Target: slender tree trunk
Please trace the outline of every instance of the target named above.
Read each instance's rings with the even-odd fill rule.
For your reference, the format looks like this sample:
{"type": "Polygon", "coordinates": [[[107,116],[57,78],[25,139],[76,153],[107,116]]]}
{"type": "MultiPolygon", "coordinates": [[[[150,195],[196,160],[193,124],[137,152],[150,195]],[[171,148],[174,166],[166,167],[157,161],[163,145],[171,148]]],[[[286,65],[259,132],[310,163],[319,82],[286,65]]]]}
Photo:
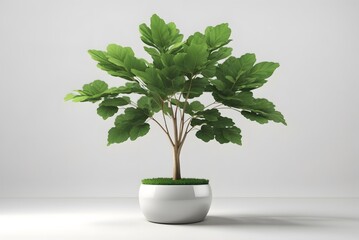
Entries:
{"type": "Polygon", "coordinates": [[[176,144],[174,147],[173,151],[174,157],[173,174],[173,180],[177,180],[181,179],[180,161],[180,154],[181,148],[176,144]]]}

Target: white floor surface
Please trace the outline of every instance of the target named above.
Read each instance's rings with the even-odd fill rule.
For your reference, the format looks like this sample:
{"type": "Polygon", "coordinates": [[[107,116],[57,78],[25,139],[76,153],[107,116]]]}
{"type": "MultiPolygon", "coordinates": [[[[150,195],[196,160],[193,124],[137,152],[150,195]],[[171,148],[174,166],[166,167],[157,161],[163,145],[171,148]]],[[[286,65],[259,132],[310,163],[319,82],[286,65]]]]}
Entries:
{"type": "Polygon", "coordinates": [[[155,224],[146,221],[140,211],[137,199],[133,198],[100,198],[96,199],[0,199],[0,240],[22,239],[31,240],[73,240],[130,240],[134,239],[173,240],[197,240],[228,240],[232,239],[241,240],[337,240],[359,240],[359,199],[302,199],[270,198],[217,198],[213,200],[211,209],[205,221],[195,224],[175,225],[155,224]]]}

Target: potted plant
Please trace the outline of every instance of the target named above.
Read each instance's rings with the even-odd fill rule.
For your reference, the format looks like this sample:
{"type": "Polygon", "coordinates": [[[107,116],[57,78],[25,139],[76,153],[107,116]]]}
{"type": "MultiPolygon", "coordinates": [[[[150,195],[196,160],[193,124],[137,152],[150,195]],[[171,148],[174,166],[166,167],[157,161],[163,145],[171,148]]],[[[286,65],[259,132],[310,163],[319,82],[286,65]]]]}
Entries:
{"type": "Polygon", "coordinates": [[[232,119],[222,114],[222,110],[233,110],[250,120],[263,124],[272,121],[287,125],[283,115],[275,109],[274,104],[263,98],[255,98],[252,91],[263,86],[280,64],[271,62],[256,62],[255,54],[246,53],[239,58],[231,56],[232,48],[226,46],[230,41],[231,30],[227,23],[207,27],[203,33],[196,32],[185,40],[173,22],[167,23],[157,15],[152,15],[149,26],[142,23],[139,27],[142,41],[147,45],[143,48],[152,58],[151,62],[136,57],[132,49],[115,44],[109,44],[106,51],[88,50],[91,57],[98,62],[97,66],[111,75],[129,81],[123,85],[109,88],[104,81],[96,80],[65,96],[66,101],[98,103],[97,113],[104,119],[115,116],[114,125],[108,132],[108,145],[134,140],[147,134],[150,129],[149,121],[158,125],[168,139],[173,151],[173,171],[172,178],[142,179],[139,195],[141,208],[148,221],[166,223],[184,223],[201,221],[205,218],[211,203],[211,189],[207,179],[181,178],[180,155],[188,134],[194,131],[196,137],[206,142],[215,140],[221,144],[228,143],[241,144],[241,131],[232,119]]]}

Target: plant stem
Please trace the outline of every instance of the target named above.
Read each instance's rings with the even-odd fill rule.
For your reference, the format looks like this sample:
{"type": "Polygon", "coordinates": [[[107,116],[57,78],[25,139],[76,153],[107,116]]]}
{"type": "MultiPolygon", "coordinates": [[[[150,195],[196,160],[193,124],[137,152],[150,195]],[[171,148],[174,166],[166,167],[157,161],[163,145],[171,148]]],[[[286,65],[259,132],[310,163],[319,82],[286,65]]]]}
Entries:
{"type": "Polygon", "coordinates": [[[181,149],[180,144],[180,140],[178,135],[178,131],[177,112],[176,113],[173,109],[172,103],[171,105],[172,119],[173,123],[174,135],[174,139],[173,152],[174,156],[173,175],[173,180],[177,180],[181,179],[180,164],[180,151],[181,149]]]}
{"type": "Polygon", "coordinates": [[[173,175],[173,180],[177,180],[181,179],[180,161],[180,156],[181,148],[177,146],[174,146],[173,152],[174,156],[174,160],[173,175]]]}

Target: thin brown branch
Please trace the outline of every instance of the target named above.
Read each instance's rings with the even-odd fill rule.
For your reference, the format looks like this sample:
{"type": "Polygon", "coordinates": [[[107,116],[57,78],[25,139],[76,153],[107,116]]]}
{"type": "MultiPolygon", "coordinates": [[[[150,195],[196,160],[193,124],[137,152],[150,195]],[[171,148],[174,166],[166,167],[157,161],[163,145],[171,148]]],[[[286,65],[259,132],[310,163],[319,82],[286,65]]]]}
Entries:
{"type": "Polygon", "coordinates": [[[174,143],[168,131],[166,131],[166,130],[155,118],[151,117],[150,117],[156,124],[157,122],[157,124],[165,133],[171,143],[172,146],[174,146],[174,143]]]}
{"type": "Polygon", "coordinates": [[[207,106],[204,107],[204,109],[208,108],[208,107],[213,105],[217,103],[215,100],[213,103],[212,101],[212,103],[207,105],[207,106]]]}
{"type": "Polygon", "coordinates": [[[164,112],[164,104],[165,104],[163,100],[161,105],[162,111],[161,112],[162,114],[166,130],[169,135],[169,131],[166,119],[164,112]]]}
{"type": "Polygon", "coordinates": [[[180,124],[180,135],[179,133],[180,138],[179,138],[181,142],[183,142],[182,139],[184,135],[184,124],[185,126],[184,121],[185,111],[188,104],[188,100],[190,92],[192,86],[193,76],[191,76],[190,80],[189,78],[190,83],[189,84],[189,88],[188,88],[184,103],[184,105],[182,111],[181,119],[180,124]]]}

